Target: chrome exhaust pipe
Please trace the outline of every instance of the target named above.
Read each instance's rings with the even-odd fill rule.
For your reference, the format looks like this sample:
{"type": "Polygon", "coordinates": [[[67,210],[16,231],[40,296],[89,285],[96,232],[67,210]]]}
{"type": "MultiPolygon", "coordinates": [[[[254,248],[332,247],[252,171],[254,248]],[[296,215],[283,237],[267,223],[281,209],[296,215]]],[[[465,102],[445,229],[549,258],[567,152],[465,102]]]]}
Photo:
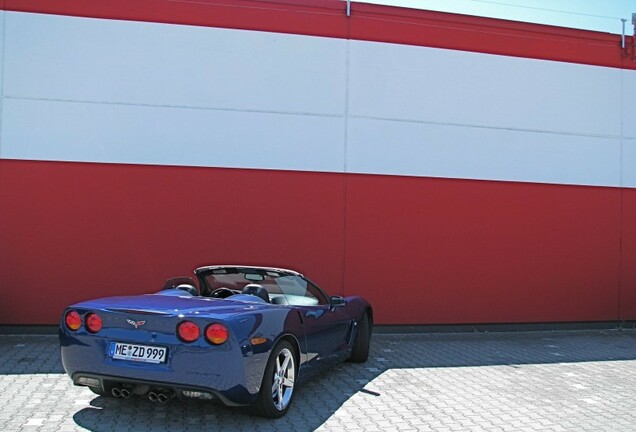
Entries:
{"type": "Polygon", "coordinates": [[[121,391],[119,388],[115,387],[111,390],[112,395],[116,398],[118,398],[122,396],[121,391]]]}
{"type": "Polygon", "coordinates": [[[173,396],[174,398],[174,393],[170,392],[164,392],[166,391],[159,393],[157,396],[158,401],[161,403],[165,403],[169,401],[173,396]]]}
{"type": "Polygon", "coordinates": [[[158,395],[154,392],[149,392],[148,397],[151,402],[158,402],[158,395]]]}
{"type": "Polygon", "coordinates": [[[124,388],[120,390],[120,394],[122,398],[127,399],[131,396],[131,394],[129,390],[124,388]]]}

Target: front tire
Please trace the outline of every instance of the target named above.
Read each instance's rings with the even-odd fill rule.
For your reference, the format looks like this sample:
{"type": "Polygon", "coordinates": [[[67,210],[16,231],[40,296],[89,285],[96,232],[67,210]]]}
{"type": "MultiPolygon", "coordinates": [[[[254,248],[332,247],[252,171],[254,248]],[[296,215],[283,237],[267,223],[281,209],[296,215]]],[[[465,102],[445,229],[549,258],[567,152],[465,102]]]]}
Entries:
{"type": "Polygon", "coordinates": [[[371,333],[371,324],[368,313],[366,311],[358,323],[357,335],[353,346],[351,356],[349,360],[352,362],[366,362],[369,356],[371,333]]]}
{"type": "Polygon", "coordinates": [[[298,368],[293,346],[287,341],[282,340],[278,343],[272,351],[265,370],[258,399],[252,408],[254,413],[260,416],[270,418],[279,418],[285,415],[291,404],[294,393],[295,380],[298,368]]]}

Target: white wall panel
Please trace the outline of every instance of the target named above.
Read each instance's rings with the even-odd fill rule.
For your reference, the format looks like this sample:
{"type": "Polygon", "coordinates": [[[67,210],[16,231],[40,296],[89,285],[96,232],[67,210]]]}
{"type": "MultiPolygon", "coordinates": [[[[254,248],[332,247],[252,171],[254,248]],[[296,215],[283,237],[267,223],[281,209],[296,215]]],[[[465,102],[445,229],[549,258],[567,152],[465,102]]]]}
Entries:
{"type": "Polygon", "coordinates": [[[620,70],[602,67],[429,48],[357,41],[351,41],[349,114],[361,116],[507,128],[613,136],[620,136],[620,70]]]}
{"type": "Polygon", "coordinates": [[[299,115],[141,106],[9,99],[5,99],[4,120],[0,158],[68,161],[250,168],[342,172],[344,168],[343,118],[299,115]]]}
{"type": "Polygon", "coordinates": [[[622,81],[623,92],[622,96],[623,118],[623,133],[625,138],[623,142],[622,174],[624,187],[636,187],[636,71],[632,70],[622,70],[622,81]]]}
{"type": "Polygon", "coordinates": [[[3,158],[325,171],[608,186],[636,186],[636,71],[400,45],[237,30],[8,12],[0,12],[5,17],[4,92],[0,154],[3,158]],[[348,108],[345,101],[347,42],[350,46],[348,108]],[[346,111],[349,115],[347,143],[344,136],[346,111]],[[625,138],[621,147],[621,122],[625,138]]]}
{"type": "Polygon", "coordinates": [[[623,132],[626,137],[636,138],[636,70],[622,70],[623,86],[623,92],[622,96],[623,110],[623,132]]]}
{"type": "Polygon", "coordinates": [[[636,138],[631,138],[623,140],[623,156],[622,160],[623,176],[623,182],[622,186],[627,187],[636,188],[636,138]]]}
{"type": "Polygon", "coordinates": [[[150,23],[7,12],[6,71],[5,94],[15,97],[160,105],[331,114],[342,115],[344,107],[345,64],[346,42],[338,39],[300,36],[260,32],[150,23]]]}
{"type": "Polygon", "coordinates": [[[602,186],[620,186],[620,139],[588,137],[496,129],[363,119],[351,119],[348,128],[347,168],[349,172],[365,173],[513,181],[602,186]]]}

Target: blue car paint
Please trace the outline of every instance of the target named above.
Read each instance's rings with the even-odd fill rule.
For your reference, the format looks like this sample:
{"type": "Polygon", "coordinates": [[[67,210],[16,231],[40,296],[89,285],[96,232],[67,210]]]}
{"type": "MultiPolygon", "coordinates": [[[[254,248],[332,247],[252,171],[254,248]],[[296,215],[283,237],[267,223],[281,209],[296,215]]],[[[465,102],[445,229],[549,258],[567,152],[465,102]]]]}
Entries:
{"type": "Polygon", "coordinates": [[[61,357],[64,370],[75,380],[79,375],[96,376],[114,381],[131,382],[148,382],[180,389],[204,389],[213,393],[227,405],[249,405],[257,399],[266,365],[272,349],[282,337],[290,338],[297,347],[300,355],[297,381],[301,382],[332,364],[345,359],[350,355],[356,327],[355,322],[370,305],[358,297],[347,297],[345,306],[331,310],[328,306],[305,307],[273,305],[239,296],[235,300],[188,296],[178,289],[155,294],[97,299],[72,305],[64,313],[74,309],[83,317],[90,312],[97,312],[103,320],[103,329],[96,334],[89,333],[83,326],[77,331],[68,330],[62,317],[60,328],[61,357]],[[168,358],[164,364],[152,364],[123,360],[114,360],[107,354],[112,341],[168,347],[168,358]],[[186,319],[197,324],[203,333],[207,325],[218,321],[227,326],[230,334],[229,340],[220,346],[211,345],[201,337],[193,343],[183,343],[176,335],[177,324],[186,319]],[[139,329],[127,323],[127,319],[145,322],[139,329]],[[252,338],[265,338],[266,342],[256,345],[251,343],[252,338]]]}

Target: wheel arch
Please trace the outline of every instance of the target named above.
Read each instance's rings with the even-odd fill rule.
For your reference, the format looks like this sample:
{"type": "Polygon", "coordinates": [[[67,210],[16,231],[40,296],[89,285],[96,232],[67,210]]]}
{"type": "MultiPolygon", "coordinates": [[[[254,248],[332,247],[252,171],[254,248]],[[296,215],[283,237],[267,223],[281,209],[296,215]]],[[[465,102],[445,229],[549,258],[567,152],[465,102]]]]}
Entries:
{"type": "Polygon", "coordinates": [[[297,371],[298,369],[297,376],[300,369],[300,364],[301,350],[300,343],[296,337],[296,336],[290,333],[284,333],[278,337],[272,347],[272,351],[277,344],[282,341],[288,341],[292,346],[294,351],[294,355],[296,362],[298,366],[297,371]]]}

